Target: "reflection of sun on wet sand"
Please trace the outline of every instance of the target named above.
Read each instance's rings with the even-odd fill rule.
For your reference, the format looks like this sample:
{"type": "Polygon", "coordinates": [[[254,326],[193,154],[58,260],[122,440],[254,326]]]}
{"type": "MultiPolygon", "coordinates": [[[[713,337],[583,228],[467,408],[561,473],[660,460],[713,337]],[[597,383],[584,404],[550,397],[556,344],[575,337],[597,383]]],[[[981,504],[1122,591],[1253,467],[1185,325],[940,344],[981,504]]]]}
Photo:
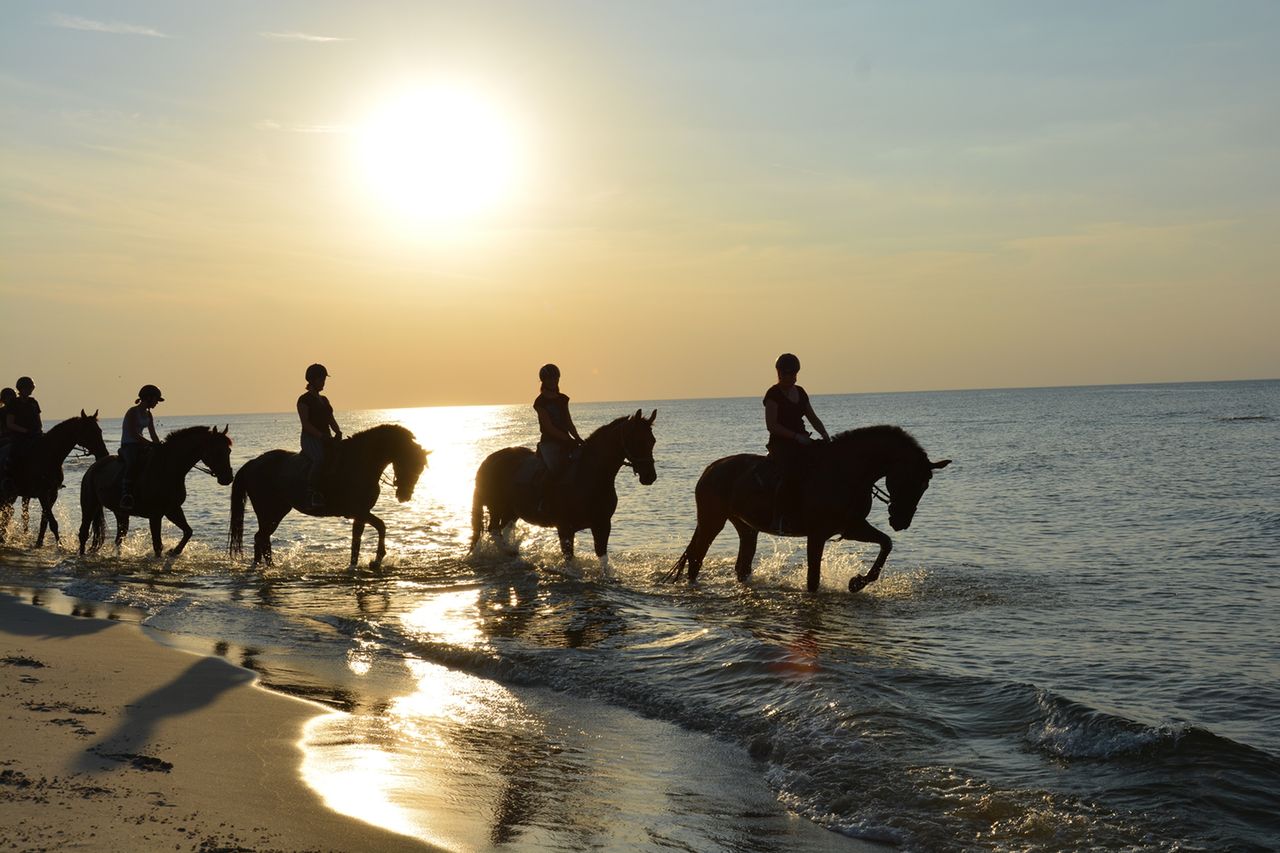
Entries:
{"type": "Polygon", "coordinates": [[[154,644],[131,625],[56,615],[0,594],[0,820],[0,846],[29,850],[74,846],[107,850],[240,849],[425,850],[427,845],[333,813],[299,778],[298,737],[304,722],[318,713],[316,706],[250,687],[251,673],[217,659],[195,657],[154,644]]]}

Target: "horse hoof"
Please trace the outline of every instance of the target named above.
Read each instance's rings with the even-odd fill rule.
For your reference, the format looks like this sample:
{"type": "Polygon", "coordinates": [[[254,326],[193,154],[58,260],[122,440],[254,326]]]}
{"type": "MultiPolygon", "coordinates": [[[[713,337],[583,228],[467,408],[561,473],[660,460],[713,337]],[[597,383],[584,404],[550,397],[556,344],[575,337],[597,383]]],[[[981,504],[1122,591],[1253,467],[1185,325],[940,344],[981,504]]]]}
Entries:
{"type": "Polygon", "coordinates": [[[872,580],[868,577],[857,576],[849,580],[848,588],[850,593],[857,593],[866,587],[872,580]]]}

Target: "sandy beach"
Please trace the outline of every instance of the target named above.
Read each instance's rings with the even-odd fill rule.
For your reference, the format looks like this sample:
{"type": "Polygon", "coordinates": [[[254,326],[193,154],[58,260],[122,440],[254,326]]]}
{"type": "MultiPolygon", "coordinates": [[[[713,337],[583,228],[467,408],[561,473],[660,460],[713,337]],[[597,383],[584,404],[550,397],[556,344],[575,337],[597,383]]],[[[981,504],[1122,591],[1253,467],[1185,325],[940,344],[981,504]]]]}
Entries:
{"type": "Polygon", "coordinates": [[[426,850],[428,845],[334,813],[298,777],[302,755],[297,744],[303,724],[326,709],[255,687],[253,673],[219,659],[188,654],[153,643],[137,626],[101,619],[59,615],[0,595],[0,834],[2,850],[426,850]]]}

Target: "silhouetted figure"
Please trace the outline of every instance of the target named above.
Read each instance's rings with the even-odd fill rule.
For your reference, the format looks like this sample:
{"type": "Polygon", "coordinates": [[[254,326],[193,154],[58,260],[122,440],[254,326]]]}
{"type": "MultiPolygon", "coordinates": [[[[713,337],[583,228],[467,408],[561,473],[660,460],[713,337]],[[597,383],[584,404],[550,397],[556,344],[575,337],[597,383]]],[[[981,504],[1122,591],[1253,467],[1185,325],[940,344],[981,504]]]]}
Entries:
{"type": "Polygon", "coordinates": [[[235,475],[231,498],[230,552],[238,557],[242,550],[246,500],[251,502],[260,527],[254,537],[254,562],[271,563],[271,536],[283,518],[293,509],[315,516],[347,517],[353,520],[351,566],[356,565],[365,524],[373,525],[378,534],[377,554],[373,564],[378,566],[385,555],[385,524],[370,511],[378,499],[384,470],[389,465],[393,466],[396,498],[403,503],[411,499],[417,482],[426,464],[427,452],[418,444],[409,430],[397,424],[381,424],[346,438],[327,482],[328,494],[323,507],[312,506],[307,491],[310,463],[302,454],[279,450],[268,451],[244,464],[235,475]]]}
{"type": "Polygon", "coordinates": [[[542,389],[532,405],[539,417],[540,437],[537,447],[538,456],[546,467],[548,476],[544,485],[544,491],[554,488],[562,479],[576,457],[576,453],[583,443],[569,412],[569,397],[560,391],[559,384],[561,373],[557,365],[549,363],[540,368],[539,375],[542,389]]]}
{"type": "MultiPolygon", "coordinates": [[[[162,441],[149,445],[151,456],[148,464],[140,466],[134,500],[129,508],[123,506],[121,482],[125,466],[123,458],[115,456],[100,459],[90,466],[82,479],[80,496],[82,517],[79,533],[80,554],[84,554],[92,531],[91,549],[96,551],[103,541],[105,524],[104,509],[112,510],[118,523],[115,543],[118,548],[128,531],[130,516],[148,518],[154,553],[158,558],[162,553],[161,530],[162,519],[169,518],[182,532],[182,539],[168,553],[175,557],[183,551],[193,532],[182,509],[187,494],[185,484],[186,475],[198,464],[203,464],[221,485],[230,485],[233,477],[230,461],[231,440],[226,426],[222,431],[210,426],[192,426],[169,433],[162,441]]],[[[154,395],[159,398],[159,391],[152,386],[154,395]]]]}
{"type": "MultiPolygon", "coordinates": [[[[899,427],[883,425],[847,431],[822,444],[815,445],[804,485],[804,499],[783,507],[786,525],[781,535],[807,537],[808,588],[811,593],[818,589],[823,551],[827,540],[835,536],[878,544],[881,549],[868,575],[851,578],[849,592],[855,592],[877,579],[891,549],[892,541],[868,522],[874,484],[884,477],[888,495],[890,525],[899,532],[908,528],[935,470],[948,466],[951,460],[932,462],[914,438],[899,427]]],[[[775,489],[759,470],[770,462],[758,455],[740,454],[717,460],[707,467],[696,484],[697,526],[688,547],[665,579],[676,580],[687,566],[691,583],[697,579],[706,552],[727,521],[732,523],[741,538],[735,572],[744,584],[750,576],[759,532],[773,532],[775,489]]]]}
{"type": "Polygon", "coordinates": [[[7,495],[14,488],[12,471],[31,450],[34,440],[43,433],[40,407],[38,401],[31,395],[34,390],[34,382],[30,377],[22,376],[15,383],[17,394],[15,399],[4,409],[6,428],[9,438],[8,452],[0,466],[0,491],[7,495]]]}
{"type": "Polygon", "coordinates": [[[607,568],[607,545],[617,501],[614,480],[623,464],[630,464],[643,486],[652,484],[657,478],[653,457],[654,439],[652,430],[656,409],[646,419],[638,409],[633,416],[621,417],[595,430],[583,443],[579,460],[568,467],[554,500],[541,501],[537,480],[530,472],[543,466],[536,453],[525,447],[508,447],[489,454],[478,469],[473,497],[471,548],[475,547],[485,528],[485,508],[489,515],[488,530],[496,539],[519,518],[539,526],[556,528],[565,560],[572,559],[575,532],[590,528],[595,549],[603,568],[607,568]]]}
{"type": "Polygon", "coordinates": [[[810,455],[808,449],[812,441],[804,425],[806,417],[825,442],[830,440],[825,427],[814,412],[806,391],[796,383],[800,365],[798,357],[790,353],[783,353],[775,362],[778,382],[768,389],[763,399],[766,426],[769,436],[767,444],[768,456],[779,469],[773,529],[780,533],[784,528],[783,507],[797,504],[810,455]]]}
{"type": "Polygon", "coordinates": [[[0,542],[13,509],[10,505],[15,497],[37,498],[41,506],[40,528],[36,543],[37,547],[42,545],[46,529],[51,530],[57,543],[59,536],[57,519],[52,510],[63,484],[62,464],[73,448],[79,446],[101,459],[109,455],[104,443],[96,412],[89,416],[82,409],[80,415],[57,424],[46,433],[37,434],[26,440],[28,446],[22,454],[13,456],[9,469],[12,484],[0,497],[0,542]]]}
{"type": "Polygon", "coordinates": [[[305,374],[307,391],[297,399],[297,407],[302,429],[300,440],[302,453],[311,463],[307,481],[309,501],[312,507],[322,507],[326,501],[319,485],[331,467],[343,434],[334,417],[333,409],[328,399],[320,393],[326,385],[328,374],[324,365],[316,363],[307,367],[305,374]]]}
{"type": "Polygon", "coordinates": [[[122,424],[122,435],[119,454],[124,464],[124,471],[122,479],[120,507],[126,510],[132,509],[134,505],[133,484],[143,460],[159,442],[151,410],[164,399],[157,386],[148,383],[140,389],[134,405],[125,414],[122,424]]]}

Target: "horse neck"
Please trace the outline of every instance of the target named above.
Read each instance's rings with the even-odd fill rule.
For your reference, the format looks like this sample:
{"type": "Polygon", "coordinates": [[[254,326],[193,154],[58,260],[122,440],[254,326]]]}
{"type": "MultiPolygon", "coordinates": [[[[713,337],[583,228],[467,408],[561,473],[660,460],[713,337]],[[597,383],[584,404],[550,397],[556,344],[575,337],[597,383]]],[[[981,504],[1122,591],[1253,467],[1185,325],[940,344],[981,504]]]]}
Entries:
{"type": "Polygon", "coordinates": [[[158,449],[164,461],[165,468],[183,476],[193,468],[200,459],[201,444],[204,439],[203,435],[196,434],[189,437],[183,436],[175,444],[167,440],[159,445],[158,449]]]}
{"type": "Polygon", "coordinates": [[[609,424],[594,433],[586,439],[583,450],[583,462],[586,469],[591,472],[599,472],[603,479],[613,480],[622,466],[625,456],[621,434],[621,424],[609,424]]]}
{"type": "Polygon", "coordinates": [[[394,445],[392,433],[371,433],[353,436],[342,443],[342,454],[348,461],[348,468],[351,462],[355,462],[355,468],[359,469],[368,466],[380,474],[386,465],[393,463],[397,456],[397,449],[394,445]]]}
{"type": "Polygon", "coordinates": [[[42,449],[49,457],[58,461],[65,460],[77,443],[76,436],[76,418],[59,423],[41,436],[42,449]]]}
{"type": "Polygon", "coordinates": [[[864,482],[868,486],[886,476],[891,468],[903,457],[907,449],[896,442],[882,438],[872,437],[861,440],[854,439],[844,442],[838,450],[838,462],[848,475],[860,483],[864,482]]]}

